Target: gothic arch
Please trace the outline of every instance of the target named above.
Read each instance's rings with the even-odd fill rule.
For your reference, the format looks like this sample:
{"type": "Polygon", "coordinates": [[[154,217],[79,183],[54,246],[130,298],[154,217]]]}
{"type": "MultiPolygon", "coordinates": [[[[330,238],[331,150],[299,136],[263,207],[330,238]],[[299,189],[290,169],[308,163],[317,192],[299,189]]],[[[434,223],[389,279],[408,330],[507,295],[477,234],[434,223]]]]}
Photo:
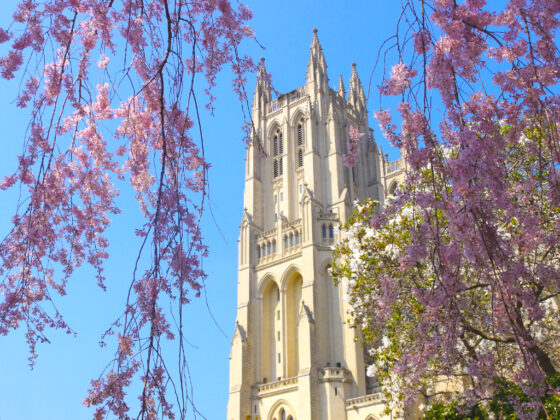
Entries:
{"type": "Polygon", "coordinates": [[[272,273],[268,272],[267,271],[259,280],[257,286],[257,297],[262,300],[264,289],[264,288],[269,281],[271,280],[277,283],[278,285],[278,283],[275,277],[272,273]]]}
{"type": "Polygon", "coordinates": [[[280,282],[280,288],[282,292],[286,292],[287,288],[287,283],[293,275],[297,273],[301,276],[301,269],[298,265],[294,264],[290,264],[290,265],[284,272],[281,277],[280,282]]]}
{"type": "Polygon", "coordinates": [[[303,108],[298,108],[292,115],[290,119],[289,123],[291,127],[296,127],[298,122],[302,119],[306,122],[308,118],[308,114],[307,114],[306,110],[302,109],[303,108]]]}
{"type": "Polygon", "coordinates": [[[266,133],[266,139],[270,139],[274,132],[278,129],[282,130],[282,125],[281,121],[277,118],[273,119],[268,125],[266,133]]]}
{"type": "Polygon", "coordinates": [[[295,413],[291,405],[285,400],[281,399],[274,403],[270,410],[266,420],[274,420],[276,417],[276,420],[281,420],[280,413],[281,410],[284,409],[286,414],[286,420],[290,416],[292,416],[293,420],[297,420],[295,413]]]}
{"type": "Polygon", "coordinates": [[[377,417],[376,417],[373,415],[368,415],[365,420],[378,420],[377,417]]]}

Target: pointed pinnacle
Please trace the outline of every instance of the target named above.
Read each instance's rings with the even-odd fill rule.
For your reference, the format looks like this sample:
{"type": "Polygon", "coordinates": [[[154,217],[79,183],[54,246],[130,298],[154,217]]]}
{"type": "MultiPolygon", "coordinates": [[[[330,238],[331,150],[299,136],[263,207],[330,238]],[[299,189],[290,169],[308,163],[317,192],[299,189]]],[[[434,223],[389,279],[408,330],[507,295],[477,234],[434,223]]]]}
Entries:
{"type": "Polygon", "coordinates": [[[322,72],[326,75],[326,63],[321,45],[318,38],[317,33],[317,29],[314,29],[312,42],[310,48],[310,53],[307,72],[307,79],[308,81],[312,80],[315,76],[314,74],[317,69],[322,72]]]}
{"type": "Polygon", "coordinates": [[[339,75],[338,93],[340,96],[345,97],[346,94],[343,80],[342,75],[339,75]]]}
{"type": "Polygon", "coordinates": [[[355,104],[359,100],[365,103],[365,96],[360,79],[357,72],[356,67],[356,63],[352,63],[352,71],[350,81],[348,101],[355,104]]]}

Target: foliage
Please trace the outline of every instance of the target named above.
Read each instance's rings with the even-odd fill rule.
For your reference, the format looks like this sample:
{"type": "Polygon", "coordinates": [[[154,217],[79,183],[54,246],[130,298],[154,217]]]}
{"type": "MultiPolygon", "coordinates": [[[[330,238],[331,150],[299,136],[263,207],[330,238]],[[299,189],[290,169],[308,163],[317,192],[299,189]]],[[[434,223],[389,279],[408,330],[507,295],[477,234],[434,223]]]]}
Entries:
{"type": "MultiPolygon", "coordinates": [[[[463,408],[459,408],[455,402],[446,404],[441,402],[431,405],[429,409],[425,413],[423,417],[425,420],[438,419],[452,420],[467,419],[480,419],[480,420],[492,418],[514,420],[519,418],[516,413],[516,409],[512,401],[527,401],[528,397],[524,395],[519,386],[507,380],[501,379],[497,385],[497,388],[489,401],[487,401],[484,408],[480,403],[468,409],[463,408]]],[[[560,419],[560,399],[557,395],[548,393],[542,400],[544,409],[538,413],[537,418],[555,420],[560,419]]],[[[560,375],[557,374],[547,379],[553,386],[558,387],[559,383],[560,375]]]]}
{"type": "Polygon", "coordinates": [[[558,126],[560,98],[555,87],[560,75],[560,55],[556,43],[560,2],[511,0],[500,11],[491,11],[484,0],[439,1],[403,1],[402,25],[407,22],[406,31],[395,36],[400,61],[380,88],[381,95],[401,95],[399,131],[389,110],[381,109],[375,114],[386,137],[402,150],[407,166],[407,178],[396,197],[390,197],[383,208],[371,201],[361,203],[347,228],[346,238],[336,247],[333,273],[344,285],[352,311],[351,320],[361,331],[375,361],[368,371],[379,377],[391,403],[412,404],[419,392],[432,397],[453,393],[466,407],[491,398],[500,379],[515,383],[526,397],[511,399],[518,418],[533,417],[543,408],[543,395],[559,391],[557,384],[546,383],[560,365],[560,324],[558,304],[560,289],[560,149],[558,126]]]}
{"type": "Polygon", "coordinates": [[[23,326],[31,351],[31,364],[36,356],[36,343],[46,341],[49,327],[71,331],[53,303],[53,294],[65,295],[67,283],[76,268],[87,262],[97,271],[97,283],[104,289],[103,262],[108,258],[106,233],[112,215],[120,212],[116,181],[129,181],[146,222],[135,231],[143,241],[137,261],[152,261],[146,268],[135,267],[124,312],[106,334],[119,334],[115,358],[104,374],[93,382],[86,404],[97,407],[95,417],[129,418],[130,409],[126,397],[127,389],[136,379],[141,385],[139,419],[184,417],[189,403],[183,333],[183,305],[199,294],[204,276],[200,261],[207,253],[198,224],[205,200],[208,164],[201,148],[203,139],[194,87],[196,78],[205,78],[208,107],[212,108],[212,89],[223,66],[230,65],[234,75],[234,89],[246,106],[245,74],[256,69],[251,60],[238,54],[240,42],[253,34],[246,24],[252,13],[242,5],[235,7],[227,0],[19,0],[11,28],[0,29],[0,42],[8,45],[0,63],[0,75],[7,80],[21,75],[22,87],[16,103],[19,108],[29,107],[32,120],[17,170],[2,181],[1,189],[19,188],[21,192],[11,232],[0,242],[1,273],[0,292],[0,336],[23,326]],[[167,369],[161,341],[177,339],[179,358],[178,376],[173,377],[167,369]]]}

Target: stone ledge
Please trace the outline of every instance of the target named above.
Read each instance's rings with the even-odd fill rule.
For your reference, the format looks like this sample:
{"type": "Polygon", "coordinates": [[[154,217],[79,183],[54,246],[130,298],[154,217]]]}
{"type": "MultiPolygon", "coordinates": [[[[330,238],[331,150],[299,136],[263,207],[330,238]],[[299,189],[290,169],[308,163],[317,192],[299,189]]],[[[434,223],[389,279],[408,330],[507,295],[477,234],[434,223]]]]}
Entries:
{"type": "Polygon", "coordinates": [[[253,390],[253,394],[258,397],[262,397],[270,395],[292,391],[298,389],[298,377],[292,377],[286,379],[268,383],[261,384],[257,384],[252,386],[253,390]]]}
{"type": "Polygon", "coordinates": [[[381,393],[374,393],[376,394],[371,394],[359,397],[346,400],[346,408],[347,410],[369,406],[379,404],[385,402],[381,393]]]}

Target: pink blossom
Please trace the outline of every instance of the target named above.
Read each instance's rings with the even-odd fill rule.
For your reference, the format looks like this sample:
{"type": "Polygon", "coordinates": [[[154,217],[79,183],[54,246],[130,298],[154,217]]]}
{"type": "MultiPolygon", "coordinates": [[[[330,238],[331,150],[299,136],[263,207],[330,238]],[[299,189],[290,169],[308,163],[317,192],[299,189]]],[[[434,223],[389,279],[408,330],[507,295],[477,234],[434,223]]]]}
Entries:
{"type": "Polygon", "coordinates": [[[412,70],[402,63],[400,63],[393,66],[391,72],[391,76],[389,80],[385,82],[383,86],[380,89],[381,92],[386,95],[397,95],[401,94],[409,87],[411,83],[411,79],[416,75],[416,70],[412,70]]]}
{"type": "Polygon", "coordinates": [[[98,67],[102,69],[106,69],[110,61],[109,57],[105,56],[106,55],[101,55],[99,60],[98,63],[98,67]]]}
{"type": "Polygon", "coordinates": [[[11,37],[10,33],[5,30],[6,29],[0,28],[0,43],[3,43],[9,40],[11,37]]]}
{"type": "Polygon", "coordinates": [[[364,135],[364,133],[361,133],[358,128],[350,124],[349,131],[349,140],[347,144],[347,152],[343,156],[343,161],[344,165],[351,167],[355,166],[358,161],[360,150],[360,140],[364,135]]]}
{"type": "Polygon", "coordinates": [[[8,80],[14,78],[14,74],[19,68],[23,62],[23,56],[21,52],[14,51],[10,51],[7,57],[0,58],[0,73],[2,77],[8,80]]]}

